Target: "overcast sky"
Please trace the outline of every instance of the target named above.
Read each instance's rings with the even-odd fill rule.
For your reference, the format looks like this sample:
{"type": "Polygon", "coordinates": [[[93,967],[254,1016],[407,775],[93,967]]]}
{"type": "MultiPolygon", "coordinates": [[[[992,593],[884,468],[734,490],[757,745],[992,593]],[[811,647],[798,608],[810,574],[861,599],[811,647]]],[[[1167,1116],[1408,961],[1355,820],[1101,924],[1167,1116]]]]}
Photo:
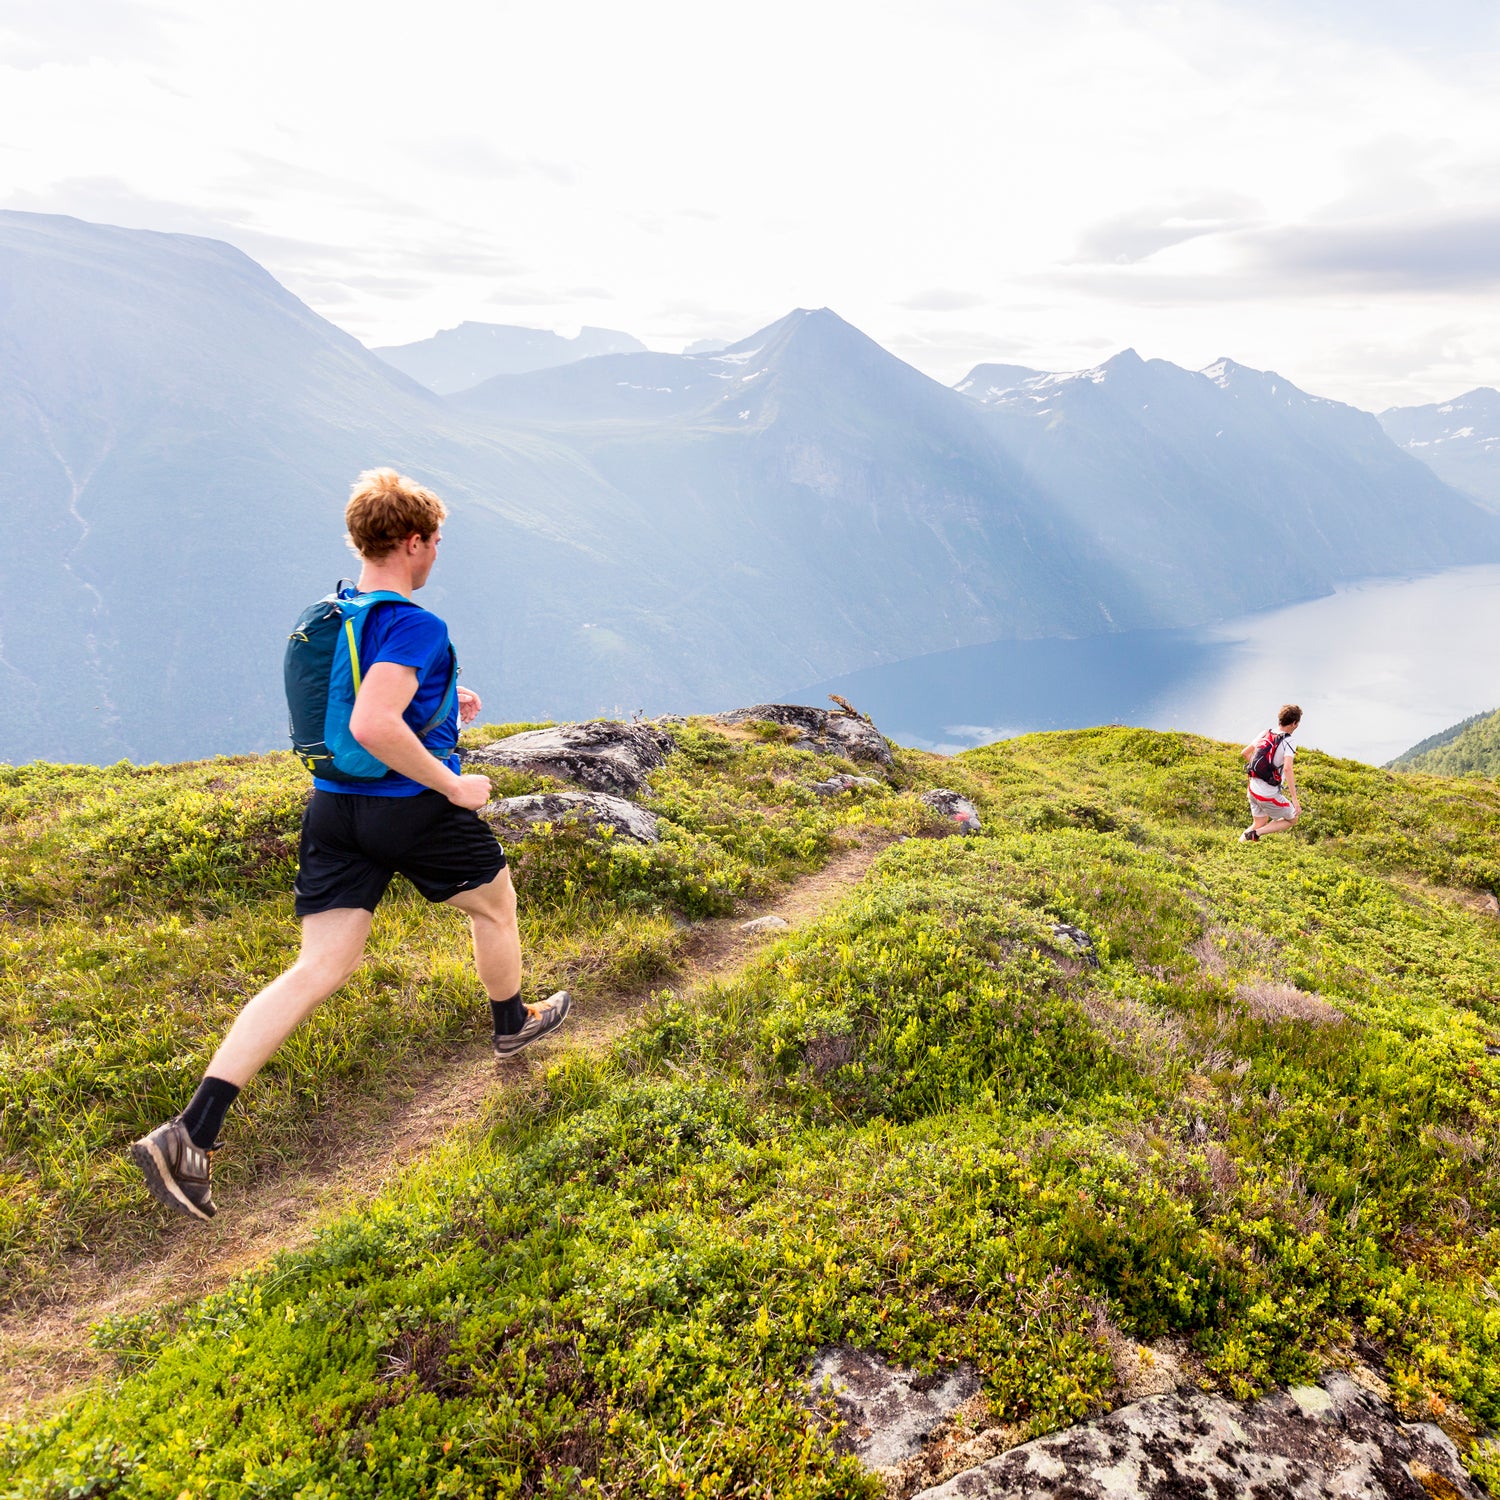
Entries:
{"type": "Polygon", "coordinates": [[[405,342],[468,319],[575,330],[582,322],[628,330],[658,349],[747,333],[796,306],[830,306],[901,356],[947,382],[984,358],[1064,370],[1095,363],[1124,346],[1198,369],[1223,354],[1367,408],[1437,399],[1500,381],[1500,7],[1491,0],[1179,0],[920,0],[755,0],[754,4],[408,0],[261,0],[246,6],[125,0],[0,0],[0,206],[212,235],[238,244],[320,312],[370,344],[405,342]]]}

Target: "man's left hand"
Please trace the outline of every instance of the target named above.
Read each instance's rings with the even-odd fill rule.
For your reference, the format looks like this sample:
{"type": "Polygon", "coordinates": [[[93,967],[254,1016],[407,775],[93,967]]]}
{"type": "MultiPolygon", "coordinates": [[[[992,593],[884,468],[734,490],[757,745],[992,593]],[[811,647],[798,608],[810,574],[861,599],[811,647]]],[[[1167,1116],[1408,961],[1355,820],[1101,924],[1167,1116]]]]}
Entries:
{"type": "Polygon", "coordinates": [[[459,721],[461,725],[468,725],[476,719],[482,708],[482,702],[478,694],[467,688],[461,686],[456,690],[459,710],[459,721]]]}

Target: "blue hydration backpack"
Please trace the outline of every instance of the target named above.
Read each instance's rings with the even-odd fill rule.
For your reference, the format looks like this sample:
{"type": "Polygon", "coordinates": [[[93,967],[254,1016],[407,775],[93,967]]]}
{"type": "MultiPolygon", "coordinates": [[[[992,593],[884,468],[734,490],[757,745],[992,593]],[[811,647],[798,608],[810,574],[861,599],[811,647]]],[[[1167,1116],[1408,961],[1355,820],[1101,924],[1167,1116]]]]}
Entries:
{"type": "MultiPolygon", "coordinates": [[[[361,651],[365,629],[377,605],[420,608],[405,596],[392,591],[359,592],[349,580],[340,580],[334,592],[302,611],[290,636],[284,659],[284,679],[290,719],[290,734],[294,754],[313,774],[324,779],[354,783],[377,780],[388,774],[389,768],[356,741],[348,729],[354,702],[362,681],[361,651]]],[[[416,733],[423,742],[448,719],[456,696],[458,671],[456,657],[450,644],[450,678],[437,712],[416,733]]]]}

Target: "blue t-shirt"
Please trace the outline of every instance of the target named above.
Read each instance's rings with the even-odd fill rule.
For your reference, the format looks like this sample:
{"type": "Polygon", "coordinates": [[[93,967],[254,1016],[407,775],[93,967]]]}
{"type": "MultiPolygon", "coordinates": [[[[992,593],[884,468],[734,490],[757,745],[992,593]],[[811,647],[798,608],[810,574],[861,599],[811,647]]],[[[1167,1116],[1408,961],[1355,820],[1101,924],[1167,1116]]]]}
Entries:
{"type": "MultiPolygon", "coordinates": [[[[441,618],[419,606],[376,604],[365,626],[360,653],[362,672],[367,673],[377,662],[390,662],[417,670],[418,687],[402,718],[418,735],[440,706],[450,679],[450,650],[447,626],[441,618]]],[[[357,785],[314,777],[314,788],[340,794],[407,798],[428,789],[396,771],[389,771],[383,778],[357,785]]],[[[436,757],[457,773],[461,765],[454,750],[458,735],[458,708],[456,700],[444,721],[430,732],[424,741],[436,757]]]]}

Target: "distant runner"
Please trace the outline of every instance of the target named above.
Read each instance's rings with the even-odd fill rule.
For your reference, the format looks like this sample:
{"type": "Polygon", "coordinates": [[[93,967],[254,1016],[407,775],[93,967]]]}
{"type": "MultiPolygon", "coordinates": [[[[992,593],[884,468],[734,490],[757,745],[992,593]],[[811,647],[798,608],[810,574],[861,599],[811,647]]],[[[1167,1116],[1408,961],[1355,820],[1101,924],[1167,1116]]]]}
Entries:
{"type": "Polygon", "coordinates": [[[1301,811],[1295,784],[1294,760],[1295,752],[1291,737],[1300,725],[1302,711],[1296,704],[1286,704],[1279,710],[1277,728],[1269,730],[1259,740],[1246,745],[1240,753],[1249,774],[1248,793],[1253,823],[1239,835],[1241,841],[1254,842],[1265,836],[1286,831],[1293,827],[1301,811]]]}
{"type": "MultiPolygon", "coordinates": [[[[315,787],[303,817],[294,910],[302,923],[301,951],[295,965],[245,1004],[182,1113],[147,1134],[129,1149],[151,1192],[163,1204],[198,1219],[210,1219],[212,1154],[227,1112],[243,1089],[295,1028],[358,969],[375,910],[394,874],[401,873],[431,902],[446,902],[471,918],[476,971],[491,1000],[495,1053],[507,1059],[563,1023],[571,998],[561,990],[539,1005],[523,1005],[516,901],[504,852],[479,812],[492,795],[485,775],[461,775],[455,749],[460,723],[472,722],[482,707],[477,694],[456,685],[457,666],[444,621],[410,600],[425,585],[437,559],[440,527],[448,512],[437,496],[391,469],[370,470],[360,476],[345,511],[349,544],[363,561],[358,587],[323,601],[322,620],[333,620],[332,639],[347,629],[345,740],[365,779],[352,781],[334,769],[335,756],[308,757],[315,787]],[[339,607],[361,617],[362,638],[346,628],[339,607]],[[382,601],[360,603],[361,596],[383,590],[382,601]]],[[[326,696],[331,672],[325,655],[321,672],[326,696]]]]}

